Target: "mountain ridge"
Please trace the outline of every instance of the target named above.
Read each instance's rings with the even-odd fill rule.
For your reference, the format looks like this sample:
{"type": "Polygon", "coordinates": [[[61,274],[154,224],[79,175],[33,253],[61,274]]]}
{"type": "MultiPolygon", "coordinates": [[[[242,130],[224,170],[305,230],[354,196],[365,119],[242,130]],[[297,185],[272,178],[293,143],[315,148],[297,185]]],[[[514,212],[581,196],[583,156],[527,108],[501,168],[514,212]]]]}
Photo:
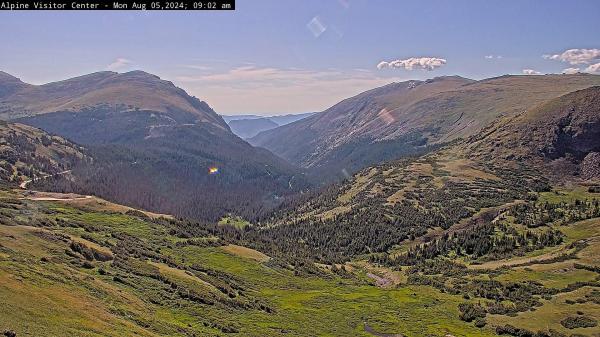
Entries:
{"type": "Polygon", "coordinates": [[[293,114],[269,116],[247,115],[239,115],[235,116],[227,115],[222,115],[223,118],[231,128],[234,133],[242,138],[247,139],[255,136],[259,133],[265,131],[297,121],[313,115],[315,113],[302,113],[300,114],[293,114]]]}
{"type": "Polygon", "coordinates": [[[443,77],[425,81],[408,81],[376,88],[347,99],[316,115],[260,134],[248,140],[251,144],[263,147],[302,167],[329,172],[336,177],[344,177],[339,173],[343,169],[352,172],[379,161],[394,159],[409,153],[424,151],[426,146],[436,146],[475,134],[499,116],[516,114],[546,100],[577,90],[600,84],[600,75],[578,74],[574,75],[551,75],[529,76],[510,75],[476,81],[455,77],[443,77]],[[360,161],[367,154],[373,156],[372,160],[360,161]]]}
{"type": "MultiPolygon", "coordinates": [[[[176,108],[181,113],[187,115],[186,122],[205,122],[212,123],[228,130],[228,127],[221,117],[209,107],[207,103],[189,95],[182,89],[175,86],[172,82],[160,79],[158,76],[137,70],[123,73],[107,71],[97,72],[63,80],[40,85],[32,85],[26,84],[15,91],[1,94],[0,118],[7,119],[12,119],[35,116],[47,113],[82,110],[100,105],[119,106],[125,111],[146,110],[172,115],[172,109],[176,108]]],[[[4,86],[8,80],[0,78],[0,85],[4,86]]]]}

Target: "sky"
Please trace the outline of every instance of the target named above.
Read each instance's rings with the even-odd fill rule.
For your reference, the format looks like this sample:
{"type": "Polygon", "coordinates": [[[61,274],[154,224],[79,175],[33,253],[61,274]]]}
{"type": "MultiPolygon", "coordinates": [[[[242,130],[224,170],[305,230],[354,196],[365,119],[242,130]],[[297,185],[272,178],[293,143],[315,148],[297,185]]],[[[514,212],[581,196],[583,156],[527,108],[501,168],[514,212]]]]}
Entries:
{"type": "Polygon", "coordinates": [[[522,0],[480,1],[438,0],[418,1],[384,0],[236,0],[236,11],[0,11],[0,69],[32,84],[41,84],[104,70],[122,72],[139,69],[158,75],[208,103],[218,112],[224,114],[255,114],[266,115],[321,111],[343,99],[390,82],[450,75],[479,79],[509,74],[537,74],[571,72],[600,73],[600,0],[532,1],[522,0]]]}

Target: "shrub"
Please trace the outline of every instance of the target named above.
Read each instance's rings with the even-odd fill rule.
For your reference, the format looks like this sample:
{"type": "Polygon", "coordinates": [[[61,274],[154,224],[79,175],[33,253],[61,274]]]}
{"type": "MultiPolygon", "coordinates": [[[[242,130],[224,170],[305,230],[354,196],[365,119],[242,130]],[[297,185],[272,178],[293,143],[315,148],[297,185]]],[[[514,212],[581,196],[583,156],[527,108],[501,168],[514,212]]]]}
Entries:
{"type": "Polygon", "coordinates": [[[95,260],[102,261],[109,261],[113,259],[112,254],[99,251],[84,244],[76,241],[72,241],[70,247],[72,251],[79,253],[83,256],[89,261],[95,260]]]}
{"type": "Polygon", "coordinates": [[[588,188],[588,192],[593,193],[600,193],[600,185],[596,186],[591,186],[588,188]]]}
{"type": "Polygon", "coordinates": [[[483,319],[485,317],[486,313],[485,309],[479,305],[466,302],[460,304],[459,307],[460,312],[459,318],[464,321],[469,322],[479,319],[483,319]]]}
{"type": "Polygon", "coordinates": [[[82,267],[86,269],[93,269],[94,267],[94,265],[90,262],[86,260],[82,263],[82,267]]]}
{"type": "Polygon", "coordinates": [[[569,329],[582,328],[594,327],[597,326],[597,322],[595,319],[585,316],[571,316],[566,318],[561,321],[561,325],[569,329]]]}

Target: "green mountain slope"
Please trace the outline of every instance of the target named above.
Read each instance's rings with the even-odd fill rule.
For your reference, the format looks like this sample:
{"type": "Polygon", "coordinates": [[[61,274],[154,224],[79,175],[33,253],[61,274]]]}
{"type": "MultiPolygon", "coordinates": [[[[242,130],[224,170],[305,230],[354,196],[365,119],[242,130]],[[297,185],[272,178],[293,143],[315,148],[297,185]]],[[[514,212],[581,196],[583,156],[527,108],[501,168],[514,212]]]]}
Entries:
{"type": "Polygon", "coordinates": [[[500,118],[476,135],[426,155],[378,165],[363,170],[350,179],[311,198],[304,199],[273,218],[272,223],[277,226],[268,230],[275,236],[288,236],[306,243],[298,246],[294,241],[276,241],[284,251],[294,249],[313,258],[339,262],[354,256],[376,252],[386,252],[405,241],[421,237],[435,229],[447,229],[487,208],[496,207],[519,200],[528,200],[533,194],[549,190],[552,186],[598,183],[598,177],[581,177],[581,170],[587,158],[588,166],[598,166],[600,162],[589,160],[600,148],[600,139],[598,135],[600,87],[591,87],[550,100],[514,117],[500,118]]]}
{"type": "Polygon", "coordinates": [[[595,257],[600,248],[600,189],[598,175],[587,175],[600,167],[597,160],[600,87],[592,87],[564,95],[537,105],[522,113],[499,118],[476,134],[426,155],[377,165],[363,170],[343,183],[302,199],[276,216],[262,230],[245,232],[252,246],[268,253],[288,252],[324,263],[344,263],[362,261],[378,274],[380,284],[414,284],[431,286],[443,292],[463,296],[464,302],[459,307],[461,319],[477,326],[494,326],[497,334],[516,336],[593,336],[599,332],[597,323],[600,307],[595,299],[598,295],[600,265],[595,257]]]}
{"type": "Polygon", "coordinates": [[[76,336],[302,336],[326,335],[371,336],[367,330],[401,332],[413,337],[426,330],[439,337],[448,333],[465,336],[493,336],[491,329],[479,329],[459,320],[457,307],[461,297],[440,293],[430,287],[410,286],[397,289],[380,289],[359,269],[349,272],[308,265],[295,267],[284,260],[270,258],[253,250],[230,244],[225,240],[234,240],[233,229],[162,219],[151,220],[137,212],[120,213],[106,207],[104,203],[78,205],[78,201],[36,201],[8,191],[0,191],[0,329],[14,332],[18,336],[29,335],[62,336],[66,333],[76,336]],[[413,316],[421,317],[414,323],[413,316]]]}

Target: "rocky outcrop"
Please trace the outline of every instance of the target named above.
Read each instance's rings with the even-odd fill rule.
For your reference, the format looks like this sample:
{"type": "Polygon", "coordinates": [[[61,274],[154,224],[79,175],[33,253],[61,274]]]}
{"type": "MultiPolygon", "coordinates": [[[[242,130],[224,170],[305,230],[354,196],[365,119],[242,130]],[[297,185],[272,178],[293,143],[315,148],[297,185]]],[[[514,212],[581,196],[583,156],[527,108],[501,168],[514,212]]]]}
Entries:
{"type": "Polygon", "coordinates": [[[583,179],[590,180],[596,180],[600,181],[600,153],[596,152],[590,152],[584,159],[581,164],[581,170],[580,175],[583,179]]]}

